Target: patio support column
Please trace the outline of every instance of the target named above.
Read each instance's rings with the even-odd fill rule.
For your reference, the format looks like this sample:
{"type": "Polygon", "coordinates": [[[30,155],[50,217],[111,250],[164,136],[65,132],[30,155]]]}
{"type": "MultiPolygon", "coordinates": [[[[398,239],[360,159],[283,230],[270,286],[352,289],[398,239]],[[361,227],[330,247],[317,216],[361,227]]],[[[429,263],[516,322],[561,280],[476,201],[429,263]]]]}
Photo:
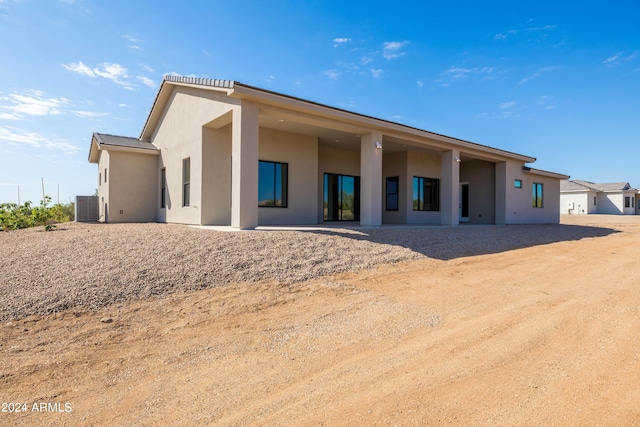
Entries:
{"type": "Polygon", "coordinates": [[[460,161],[459,163],[460,155],[459,150],[452,150],[442,153],[441,160],[441,208],[441,223],[444,225],[451,225],[455,226],[459,224],[460,186],[460,161]]]}
{"type": "Polygon", "coordinates": [[[507,181],[506,176],[507,166],[507,162],[499,162],[495,164],[495,221],[496,225],[502,225],[506,224],[507,210],[507,199],[506,195],[507,189],[507,181]]]}
{"type": "Polygon", "coordinates": [[[231,205],[231,226],[240,229],[254,229],[258,224],[258,164],[259,132],[259,110],[257,106],[243,101],[240,105],[233,108],[232,129],[232,154],[231,205]]]}
{"type": "Polygon", "coordinates": [[[360,151],[361,155],[360,204],[360,224],[363,226],[376,227],[381,226],[382,220],[382,148],[378,148],[382,143],[382,134],[379,132],[372,132],[361,136],[361,147],[360,151]]]}

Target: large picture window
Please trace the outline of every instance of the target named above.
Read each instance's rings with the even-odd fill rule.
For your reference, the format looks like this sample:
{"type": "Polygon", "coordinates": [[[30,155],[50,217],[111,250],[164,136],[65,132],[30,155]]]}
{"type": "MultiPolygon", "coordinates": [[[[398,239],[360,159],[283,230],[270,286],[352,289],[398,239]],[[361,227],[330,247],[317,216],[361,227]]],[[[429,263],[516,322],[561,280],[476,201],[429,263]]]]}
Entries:
{"type": "Polygon", "coordinates": [[[532,186],[532,206],[535,208],[542,208],[543,206],[543,184],[539,183],[533,183],[532,186]]]}
{"type": "Polygon", "coordinates": [[[420,177],[413,177],[413,211],[439,211],[439,179],[426,178],[420,177]]]}
{"type": "Polygon", "coordinates": [[[190,205],[190,158],[185,158],[187,159],[183,159],[183,195],[182,204],[184,208],[190,205]]]}
{"type": "Polygon", "coordinates": [[[287,207],[288,199],[288,164],[266,161],[259,161],[258,192],[258,207],[287,207]]]}
{"type": "Polygon", "coordinates": [[[399,202],[398,198],[399,188],[399,177],[386,177],[386,211],[398,211],[399,202]]]}

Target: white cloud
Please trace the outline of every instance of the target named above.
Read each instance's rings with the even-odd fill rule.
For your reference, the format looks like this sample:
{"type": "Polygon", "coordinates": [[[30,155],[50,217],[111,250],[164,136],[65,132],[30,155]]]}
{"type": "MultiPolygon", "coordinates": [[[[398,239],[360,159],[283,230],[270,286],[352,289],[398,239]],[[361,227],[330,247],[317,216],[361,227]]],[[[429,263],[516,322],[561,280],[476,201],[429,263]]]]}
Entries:
{"type": "Polygon", "coordinates": [[[129,42],[129,48],[134,49],[140,49],[140,46],[141,40],[130,34],[127,34],[123,35],[123,38],[129,42]]]}
{"type": "Polygon", "coordinates": [[[351,38],[334,38],[333,40],[334,44],[333,47],[337,47],[343,44],[347,43],[351,41],[351,38]]]}
{"type": "Polygon", "coordinates": [[[147,86],[153,88],[157,87],[157,85],[152,79],[142,76],[137,76],[137,79],[147,86]]]}
{"type": "Polygon", "coordinates": [[[128,107],[128,105],[123,103],[117,105],[120,107],[128,107]]]}
{"type": "Polygon", "coordinates": [[[149,72],[155,72],[155,70],[151,67],[147,65],[143,65],[143,68],[149,72]]]}
{"type": "Polygon", "coordinates": [[[502,33],[498,33],[494,35],[494,40],[503,40],[508,38],[509,36],[514,35],[521,33],[529,33],[546,32],[557,29],[557,25],[546,25],[539,27],[529,27],[519,30],[514,29],[508,30],[502,33]]]}
{"type": "Polygon", "coordinates": [[[480,67],[468,68],[456,66],[452,66],[440,74],[441,78],[436,80],[445,86],[448,86],[450,81],[458,81],[466,79],[472,76],[479,77],[483,80],[489,80],[493,78],[493,74],[497,71],[494,67],[480,67]]]}
{"type": "Polygon", "coordinates": [[[99,112],[81,111],[73,111],[74,114],[79,117],[86,118],[96,118],[103,117],[108,115],[108,113],[99,112]]]}
{"type": "Polygon", "coordinates": [[[59,115],[64,113],[63,107],[69,102],[66,98],[46,98],[43,92],[35,90],[31,90],[24,93],[14,93],[6,97],[0,99],[0,101],[8,101],[10,105],[0,105],[0,118],[7,120],[19,120],[26,116],[46,116],[59,115]]]}
{"type": "Polygon", "coordinates": [[[399,51],[410,42],[406,41],[398,42],[394,41],[392,42],[385,42],[383,45],[383,56],[385,59],[390,60],[405,55],[405,53],[399,51]]]}
{"type": "Polygon", "coordinates": [[[337,80],[340,75],[340,73],[336,70],[332,69],[330,70],[326,70],[324,73],[325,75],[334,80],[337,80]]]}
{"type": "Polygon", "coordinates": [[[103,63],[94,68],[90,68],[81,62],[77,62],[78,63],[63,64],[63,67],[69,71],[75,72],[93,78],[101,77],[111,81],[127,89],[132,90],[136,88],[136,85],[126,80],[128,78],[127,69],[121,65],[116,63],[103,63]]]}
{"type": "Polygon", "coordinates": [[[637,58],[639,53],[640,52],[636,51],[630,54],[625,56],[624,52],[620,52],[613,55],[609,57],[602,61],[602,65],[603,64],[610,67],[619,65],[623,63],[631,61],[637,58]]]}
{"type": "Polygon", "coordinates": [[[362,65],[366,65],[372,62],[373,62],[373,58],[370,56],[363,56],[362,58],[361,56],[360,62],[362,65]]]}
{"type": "Polygon", "coordinates": [[[11,145],[26,145],[35,148],[40,148],[60,151],[66,154],[73,154],[81,151],[78,147],[62,139],[51,139],[38,133],[23,130],[11,127],[0,127],[0,143],[5,143],[11,145]]]}
{"type": "Polygon", "coordinates": [[[511,101],[507,102],[504,102],[500,104],[499,103],[499,108],[502,109],[507,109],[513,107],[517,104],[515,101],[511,101]]]}
{"type": "Polygon", "coordinates": [[[558,68],[556,67],[542,67],[532,74],[520,80],[518,84],[524,84],[541,76],[541,75],[554,70],[558,68]]]}
{"type": "Polygon", "coordinates": [[[383,70],[381,69],[372,69],[370,70],[373,77],[374,78],[378,78],[382,77],[383,73],[383,70]]]}

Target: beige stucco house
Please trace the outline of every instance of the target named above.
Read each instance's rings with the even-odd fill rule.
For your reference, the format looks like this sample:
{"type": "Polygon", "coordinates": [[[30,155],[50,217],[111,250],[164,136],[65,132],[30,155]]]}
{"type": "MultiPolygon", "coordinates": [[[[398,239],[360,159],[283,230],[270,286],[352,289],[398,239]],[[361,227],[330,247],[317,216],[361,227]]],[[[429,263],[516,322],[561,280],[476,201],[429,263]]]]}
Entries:
{"type": "Polygon", "coordinates": [[[563,180],[561,183],[560,209],[562,214],[607,214],[630,215],[640,214],[640,207],[638,204],[640,197],[638,190],[634,188],[627,182],[601,183],[593,183],[588,181],[578,180],[563,180]]]}
{"type": "Polygon", "coordinates": [[[100,220],[110,222],[153,221],[205,225],[230,225],[235,228],[248,229],[261,225],[321,224],[342,221],[368,226],[387,224],[432,224],[455,225],[464,222],[483,224],[558,223],[560,215],[560,181],[568,176],[528,167],[535,158],[292,97],[232,81],[165,76],[139,139],[94,133],[88,161],[98,164],[100,220]]]}

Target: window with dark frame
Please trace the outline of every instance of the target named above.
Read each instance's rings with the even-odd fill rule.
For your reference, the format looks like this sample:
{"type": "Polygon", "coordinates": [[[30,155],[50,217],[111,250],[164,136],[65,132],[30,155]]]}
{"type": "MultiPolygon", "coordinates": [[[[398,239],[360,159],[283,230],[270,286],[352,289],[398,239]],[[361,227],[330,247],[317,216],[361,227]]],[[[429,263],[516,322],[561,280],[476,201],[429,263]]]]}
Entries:
{"type": "Polygon", "coordinates": [[[593,199],[593,205],[596,206],[597,204],[597,196],[594,196],[593,199]]]}
{"type": "Polygon", "coordinates": [[[514,187],[520,189],[522,188],[522,180],[518,179],[515,179],[514,182],[514,187]]]}
{"type": "Polygon", "coordinates": [[[439,211],[439,179],[419,177],[413,176],[413,211],[439,211]]]}
{"type": "Polygon", "coordinates": [[[532,206],[535,208],[543,208],[543,184],[541,183],[533,183],[532,186],[532,206]]]}
{"type": "Polygon", "coordinates": [[[107,180],[107,168],[105,168],[104,173],[104,179],[105,177],[104,181],[106,184],[107,180]]]}
{"type": "Polygon", "coordinates": [[[162,168],[161,171],[161,208],[165,208],[166,206],[166,168],[162,168]]]}
{"type": "Polygon", "coordinates": [[[258,188],[258,207],[279,207],[286,208],[288,205],[288,163],[283,163],[259,160],[258,188]]]}
{"type": "Polygon", "coordinates": [[[629,208],[630,206],[630,199],[632,199],[628,196],[625,196],[625,208],[629,208]]]}
{"type": "Polygon", "coordinates": [[[182,175],[183,179],[183,191],[182,206],[187,208],[190,204],[190,158],[185,158],[187,159],[183,159],[183,171],[182,175]]]}
{"type": "Polygon", "coordinates": [[[386,177],[386,211],[398,211],[399,203],[398,197],[399,189],[399,177],[386,177]]]}

